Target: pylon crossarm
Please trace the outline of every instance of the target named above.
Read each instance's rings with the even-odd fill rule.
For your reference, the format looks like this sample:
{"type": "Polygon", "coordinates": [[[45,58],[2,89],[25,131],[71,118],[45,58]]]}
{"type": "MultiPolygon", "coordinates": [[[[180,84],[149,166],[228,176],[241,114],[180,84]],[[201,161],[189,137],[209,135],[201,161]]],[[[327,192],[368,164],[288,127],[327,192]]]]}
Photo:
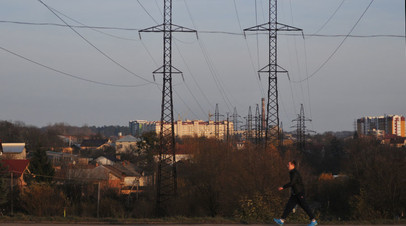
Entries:
{"type": "Polygon", "coordinates": [[[163,32],[164,30],[164,26],[165,28],[164,24],[159,24],[161,25],[158,25],[147,28],[139,30],[139,33],[146,32],[163,32]]]}
{"type": "Polygon", "coordinates": [[[281,23],[277,23],[278,27],[277,28],[278,31],[303,31],[302,29],[292,26],[283,24],[281,23]]]}
{"type": "Polygon", "coordinates": [[[244,33],[248,31],[269,31],[269,22],[259,25],[244,29],[244,31],[243,29],[244,33]]]}
{"type": "MultiPolygon", "coordinates": [[[[153,70],[153,74],[163,74],[164,72],[164,66],[161,66],[161,67],[157,69],[154,71],[153,70]]],[[[171,73],[174,74],[182,74],[182,72],[173,66],[171,66],[172,70],[171,73]]]]}
{"type": "Polygon", "coordinates": [[[163,32],[164,30],[164,25],[162,24],[160,25],[158,25],[144,29],[142,29],[138,31],[140,39],[141,39],[141,33],[144,32],[163,32]]]}
{"type": "Polygon", "coordinates": [[[278,65],[277,66],[278,69],[276,70],[272,70],[271,72],[270,68],[270,64],[267,65],[259,70],[258,72],[259,74],[262,73],[276,72],[277,73],[288,73],[288,71],[282,67],[278,65]]]}
{"type": "Polygon", "coordinates": [[[197,31],[193,29],[188,28],[181,26],[173,24],[170,26],[172,26],[172,30],[170,31],[175,32],[193,32],[197,33],[197,31]]]}

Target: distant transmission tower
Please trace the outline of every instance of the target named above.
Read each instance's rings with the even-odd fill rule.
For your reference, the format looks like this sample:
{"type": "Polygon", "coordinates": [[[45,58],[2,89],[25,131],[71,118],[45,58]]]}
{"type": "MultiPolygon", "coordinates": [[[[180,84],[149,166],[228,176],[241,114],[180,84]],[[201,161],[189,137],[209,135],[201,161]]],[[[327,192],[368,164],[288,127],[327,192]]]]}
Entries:
{"type": "Polygon", "coordinates": [[[182,72],[172,66],[172,32],[197,32],[194,30],[172,24],[172,0],[164,0],[163,20],[163,24],[140,30],[139,32],[163,32],[163,66],[162,66],[153,72],[155,79],[155,74],[163,74],[162,103],[161,107],[160,136],[160,144],[158,166],[157,173],[156,186],[156,208],[157,214],[162,216],[167,214],[167,210],[163,203],[172,197],[176,196],[177,192],[177,176],[175,162],[176,162],[175,153],[174,119],[173,112],[173,100],[172,77],[173,74],[181,74],[182,72]]]}
{"type": "Polygon", "coordinates": [[[261,116],[259,106],[257,103],[256,108],[256,112],[254,120],[255,126],[255,143],[258,144],[259,144],[262,137],[262,114],[261,116]]]}
{"type": "Polygon", "coordinates": [[[282,24],[277,22],[277,0],[269,0],[269,20],[267,23],[244,29],[244,33],[248,31],[252,31],[256,32],[263,31],[267,31],[269,40],[269,61],[267,65],[258,71],[260,75],[260,73],[268,73],[268,96],[267,111],[265,132],[265,136],[266,144],[272,143],[278,146],[279,133],[279,112],[278,97],[277,74],[280,73],[286,73],[288,72],[277,64],[277,35],[278,31],[302,31],[301,29],[294,27],[282,24]]]}
{"type": "Polygon", "coordinates": [[[297,134],[297,149],[302,152],[305,151],[306,143],[306,132],[312,132],[314,131],[307,130],[306,127],[305,122],[307,121],[311,121],[311,119],[306,119],[305,117],[303,104],[301,104],[301,106],[300,113],[296,119],[292,120],[292,122],[295,122],[296,120],[297,126],[296,124],[297,134]]]}
{"type": "Polygon", "coordinates": [[[238,123],[240,122],[238,118],[240,117],[237,112],[236,106],[235,108],[234,106],[234,111],[232,115],[233,121],[234,131],[238,131],[239,130],[238,123]]]}
{"type": "Polygon", "coordinates": [[[221,115],[219,112],[219,109],[218,104],[216,104],[215,115],[214,114],[215,118],[215,138],[218,139],[219,139],[220,135],[219,127],[220,125],[220,116],[224,116],[225,115],[221,115]]]}
{"type": "Polygon", "coordinates": [[[251,141],[253,136],[252,134],[253,130],[253,127],[252,123],[253,119],[252,115],[251,106],[249,106],[248,117],[247,115],[246,122],[246,139],[247,141],[251,141]]]}

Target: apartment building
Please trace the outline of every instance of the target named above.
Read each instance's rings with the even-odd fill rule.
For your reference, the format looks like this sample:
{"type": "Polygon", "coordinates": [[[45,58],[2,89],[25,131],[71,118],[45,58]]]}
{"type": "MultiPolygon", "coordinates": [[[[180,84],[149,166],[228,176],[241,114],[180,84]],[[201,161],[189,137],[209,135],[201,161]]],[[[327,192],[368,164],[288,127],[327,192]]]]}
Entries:
{"type": "Polygon", "coordinates": [[[363,135],[395,135],[401,137],[405,137],[405,117],[398,115],[384,115],[386,116],[369,117],[365,117],[357,119],[357,130],[358,134],[363,135]]]}
{"type": "MultiPolygon", "coordinates": [[[[186,136],[193,136],[213,138],[216,137],[216,126],[218,133],[218,139],[226,139],[227,135],[232,136],[234,133],[234,127],[232,122],[224,120],[224,121],[217,122],[210,120],[211,121],[193,120],[189,120],[183,121],[179,120],[174,122],[174,130],[175,136],[181,137],[186,136]]],[[[159,134],[161,130],[161,125],[160,121],[154,121],[137,120],[133,121],[130,121],[131,132],[133,136],[139,136],[146,132],[155,132],[159,134]]],[[[165,129],[170,126],[169,122],[168,124],[164,124],[165,129]]]]}

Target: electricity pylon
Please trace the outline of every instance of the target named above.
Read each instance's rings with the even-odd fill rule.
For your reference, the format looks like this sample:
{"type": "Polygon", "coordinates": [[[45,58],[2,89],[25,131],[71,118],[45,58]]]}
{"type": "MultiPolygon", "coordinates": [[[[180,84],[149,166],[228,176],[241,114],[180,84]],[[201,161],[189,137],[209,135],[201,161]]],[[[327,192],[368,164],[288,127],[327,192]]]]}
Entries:
{"type": "Polygon", "coordinates": [[[246,122],[246,140],[248,141],[252,141],[253,134],[252,133],[252,126],[253,128],[252,123],[253,119],[252,115],[251,106],[249,106],[248,117],[247,115],[246,122]]]}
{"type": "Polygon", "coordinates": [[[255,143],[258,144],[259,144],[262,137],[262,115],[260,113],[259,106],[257,103],[256,107],[255,122],[255,143]]]}
{"type": "Polygon", "coordinates": [[[313,132],[315,131],[307,130],[306,127],[305,122],[307,121],[311,122],[313,120],[305,118],[303,103],[301,106],[300,113],[296,119],[292,120],[292,122],[295,122],[296,120],[297,126],[296,124],[297,138],[297,149],[302,152],[305,151],[306,143],[306,132],[313,132]]]}
{"type": "Polygon", "coordinates": [[[218,139],[220,138],[220,132],[219,128],[220,124],[220,116],[225,116],[219,113],[219,109],[218,104],[216,104],[215,115],[214,114],[215,118],[215,138],[218,139]]]}
{"type": "Polygon", "coordinates": [[[169,198],[176,196],[177,192],[177,181],[175,149],[174,123],[173,108],[173,100],[172,77],[173,74],[181,74],[182,72],[172,66],[172,32],[197,32],[194,30],[172,24],[172,0],[164,0],[163,20],[163,24],[140,30],[139,32],[163,32],[163,66],[162,66],[153,72],[155,79],[155,74],[162,74],[163,78],[162,99],[161,110],[160,133],[159,137],[160,141],[159,155],[157,172],[156,187],[156,213],[161,216],[167,214],[167,210],[164,204],[169,198]]]}
{"type": "Polygon", "coordinates": [[[265,133],[265,140],[266,148],[271,143],[278,147],[278,141],[280,136],[279,123],[279,113],[278,94],[278,90],[277,77],[278,73],[287,73],[287,71],[277,64],[277,37],[278,31],[302,31],[301,29],[283,24],[277,22],[277,0],[269,0],[269,20],[267,23],[244,29],[244,33],[248,31],[260,32],[261,31],[267,31],[268,33],[269,48],[268,63],[266,66],[259,70],[259,74],[264,73],[268,74],[268,96],[267,111],[265,133]]]}

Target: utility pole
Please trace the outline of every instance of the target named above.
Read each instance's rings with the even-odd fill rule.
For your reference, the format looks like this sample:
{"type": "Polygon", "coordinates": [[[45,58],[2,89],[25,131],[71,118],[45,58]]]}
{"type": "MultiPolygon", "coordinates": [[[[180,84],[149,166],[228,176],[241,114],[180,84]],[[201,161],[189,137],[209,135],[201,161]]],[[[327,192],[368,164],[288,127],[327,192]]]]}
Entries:
{"type": "Polygon", "coordinates": [[[14,216],[14,196],[13,192],[14,194],[14,188],[13,190],[14,186],[13,177],[13,172],[11,172],[10,175],[10,184],[11,196],[10,194],[11,200],[10,199],[11,209],[11,216],[14,216]]]}
{"type": "Polygon", "coordinates": [[[268,41],[269,47],[268,64],[257,72],[260,74],[265,72],[268,76],[268,96],[267,111],[265,133],[265,139],[266,149],[269,143],[279,147],[278,142],[280,132],[279,127],[279,113],[278,94],[278,90],[277,77],[278,73],[286,73],[288,72],[277,64],[277,37],[278,31],[302,31],[301,29],[294,27],[278,23],[277,18],[277,0],[269,0],[269,20],[267,23],[244,29],[244,33],[248,31],[258,32],[263,31],[268,31],[268,41]]]}
{"type": "Polygon", "coordinates": [[[97,201],[97,218],[99,218],[100,214],[99,215],[100,211],[100,181],[98,182],[98,186],[97,201]]]}
{"type": "Polygon", "coordinates": [[[195,30],[172,24],[172,0],[164,0],[163,20],[163,24],[140,30],[139,32],[163,32],[163,66],[162,66],[153,72],[155,79],[155,74],[162,74],[163,80],[161,112],[160,130],[160,143],[158,165],[157,169],[156,198],[156,212],[159,217],[167,214],[167,208],[164,207],[164,203],[177,194],[177,180],[175,150],[174,122],[173,109],[173,100],[172,77],[173,74],[182,74],[182,72],[172,66],[172,32],[193,32],[197,34],[195,30]]]}

